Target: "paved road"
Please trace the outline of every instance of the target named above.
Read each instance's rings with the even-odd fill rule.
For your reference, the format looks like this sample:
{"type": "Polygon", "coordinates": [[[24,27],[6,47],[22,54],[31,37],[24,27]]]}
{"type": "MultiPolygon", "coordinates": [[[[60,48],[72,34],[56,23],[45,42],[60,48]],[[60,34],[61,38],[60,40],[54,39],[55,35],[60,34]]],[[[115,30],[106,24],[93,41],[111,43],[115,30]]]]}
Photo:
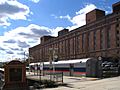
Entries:
{"type": "Polygon", "coordinates": [[[71,78],[70,80],[70,77],[64,79],[64,81],[68,83],[68,85],[66,86],[61,86],[57,88],[53,88],[49,89],[51,88],[47,89],[42,89],[45,90],[120,90],[120,75],[119,77],[109,78],[105,79],[97,80],[90,78],[84,78],[79,80],[79,78],[76,78],[76,81],[73,77],[73,81],[71,78]]]}

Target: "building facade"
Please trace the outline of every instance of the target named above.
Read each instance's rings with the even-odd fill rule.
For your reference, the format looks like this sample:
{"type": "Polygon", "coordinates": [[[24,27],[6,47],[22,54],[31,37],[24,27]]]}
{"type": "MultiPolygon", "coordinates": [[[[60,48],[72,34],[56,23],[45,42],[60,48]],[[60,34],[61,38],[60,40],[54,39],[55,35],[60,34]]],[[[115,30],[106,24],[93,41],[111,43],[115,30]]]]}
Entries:
{"type": "Polygon", "coordinates": [[[35,59],[31,60],[31,62],[48,61],[51,59],[51,48],[52,50],[52,55],[57,55],[57,58],[60,60],[65,60],[82,58],[93,57],[97,57],[101,56],[102,57],[106,57],[119,56],[120,54],[120,2],[119,2],[112,5],[113,11],[111,14],[105,15],[105,11],[97,9],[94,10],[86,14],[86,25],[83,26],[70,31],[67,29],[62,30],[58,32],[58,37],[46,36],[41,37],[41,42],[40,44],[33,47],[29,48],[29,54],[35,59]],[[53,52],[54,50],[55,52],[55,53],[53,52]]]}

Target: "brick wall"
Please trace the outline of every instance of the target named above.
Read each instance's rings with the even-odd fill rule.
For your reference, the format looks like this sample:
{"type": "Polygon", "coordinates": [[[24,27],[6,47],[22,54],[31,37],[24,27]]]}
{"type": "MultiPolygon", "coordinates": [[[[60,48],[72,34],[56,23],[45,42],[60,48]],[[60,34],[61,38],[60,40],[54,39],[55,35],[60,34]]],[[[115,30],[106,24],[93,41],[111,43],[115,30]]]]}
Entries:
{"type": "MultiPolygon", "coordinates": [[[[112,56],[115,54],[116,54],[120,55],[119,50],[120,52],[120,46],[118,47],[116,47],[116,24],[120,24],[120,13],[114,13],[104,16],[104,11],[96,11],[94,10],[87,14],[87,18],[86,21],[88,19],[94,20],[89,22],[89,20],[87,24],[74,30],[68,32],[55,38],[50,39],[46,41],[46,40],[44,41],[40,44],[33,47],[29,48],[29,52],[34,58],[35,59],[31,62],[44,61],[49,61],[49,48],[58,48],[57,52],[59,60],[64,60],[80,58],[93,57],[97,57],[101,56],[106,57],[112,56]],[[110,38],[109,36],[110,42],[110,46],[108,49],[108,30],[109,32],[110,38]],[[98,18],[101,16],[103,16],[102,18],[98,18]],[[95,14],[95,18],[94,16],[95,14]]],[[[120,34],[120,29],[119,32],[120,34]]],[[[120,25],[119,26],[120,28],[120,25]]]]}

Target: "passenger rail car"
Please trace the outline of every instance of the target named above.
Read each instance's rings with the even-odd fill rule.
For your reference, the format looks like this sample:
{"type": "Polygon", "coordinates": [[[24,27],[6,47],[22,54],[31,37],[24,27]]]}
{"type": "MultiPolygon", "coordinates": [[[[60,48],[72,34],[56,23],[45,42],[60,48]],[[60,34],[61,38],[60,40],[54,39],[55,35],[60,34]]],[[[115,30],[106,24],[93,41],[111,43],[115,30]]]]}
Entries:
{"type": "MultiPolygon", "coordinates": [[[[50,64],[50,62],[43,62],[43,68],[44,72],[52,72],[54,69],[54,72],[63,72],[64,75],[71,76],[77,76],[86,75],[86,61],[90,58],[85,58],[87,59],[82,59],[68,60],[63,61],[53,62],[50,64]]],[[[32,71],[37,69],[38,71],[40,68],[40,63],[31,63],[30,66],[30,68],[32,71]]]]}

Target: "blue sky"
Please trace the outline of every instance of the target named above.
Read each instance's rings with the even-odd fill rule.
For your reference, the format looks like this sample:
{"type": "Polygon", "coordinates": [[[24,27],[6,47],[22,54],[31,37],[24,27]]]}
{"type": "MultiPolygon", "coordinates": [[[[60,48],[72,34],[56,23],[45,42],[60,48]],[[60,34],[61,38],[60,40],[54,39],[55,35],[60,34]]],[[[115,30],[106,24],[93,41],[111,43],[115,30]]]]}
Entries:
{"type": "Polygon", "coordinates": [[[85,14],[92,10],[96,8],[107,11],[106,12],[106,14],[112,13],[112,4],[117,2],[120,0],[0,0],[0,46],[0,61],[5,61],[17,58],[21,58],[20,59],[24,58],[24,52],[28,53],[28,48],[36,45],[40,43],[40,37],[44,35],[48,35],[57,36],[57,32],[63,29],[63,28],[67,28],[70,30],[72,30],[83,25],[85,25],[85,14]]]}

